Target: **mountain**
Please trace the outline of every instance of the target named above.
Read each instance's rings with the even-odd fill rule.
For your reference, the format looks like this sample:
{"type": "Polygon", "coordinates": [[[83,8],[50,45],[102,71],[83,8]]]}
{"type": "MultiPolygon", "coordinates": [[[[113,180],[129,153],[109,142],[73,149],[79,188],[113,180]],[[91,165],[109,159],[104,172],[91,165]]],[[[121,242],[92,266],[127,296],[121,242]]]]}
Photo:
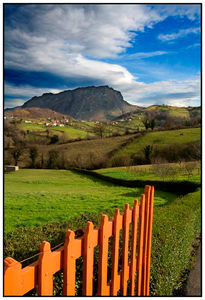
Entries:
{"type": "Polygon", "coordinates": [[[4,113],[5,116],[11,116],[21,118],[26,118],[39,119],[43,118],[43,119],[47,118],[56,119],[62,120],[60,119],[68,119],[69,121],[70,122],[74,120],[73,118],[68,115],[65,115],[49,109],[42,109],[37,107],[25,108],[17,107],[19,108],[17,108],[10,110],[6,110],[4,113]]]}
{"type": "Polygon", "coordinates": [[[123,114],[132,111],[136,110],[136,106],[130,104],[125,101],[122,96],[120,92],[113,89],[107,86],[100,86],[98,87],[92,86],[86,87],[79,88],[72,90],[68,90],[61,92],[57,94],[50,93],[46,93],[41,96],[32,98],[25,103],[24,103],[22,107],[23,109],[32,107],[47,108],[55,111],[60,113],[69,115],[76,119],[91,121],[97,121],[110,120],[123,114]]]}

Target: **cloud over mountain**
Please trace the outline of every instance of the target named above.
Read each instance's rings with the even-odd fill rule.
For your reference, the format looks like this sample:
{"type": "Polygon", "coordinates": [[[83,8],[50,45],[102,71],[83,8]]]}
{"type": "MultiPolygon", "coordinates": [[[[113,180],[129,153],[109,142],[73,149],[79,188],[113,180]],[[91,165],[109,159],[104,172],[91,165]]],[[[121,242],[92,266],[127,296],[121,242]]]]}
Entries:
{"type": "MultiPolygon", "coordinates": [[[[161,22],[169,16],[185,16],[192,21],[198,19],[200,14],[199,7],[178,5],[173,6],[161,5],[157,6],[135,5],[30,5],[18,5],[12,10],[11,6],[7,9],[5,21],[5,69],[14,70],[54,74],[68,81],[74,81],[77,88],[84,80],[95,82],[99,85],[107,84],[121,91],[125,100],[140,103],[144,96],[144,105],[148,104],[146,99],[150,93],[168,94],[169,90],[163,91],[164,82],[145,83],[134,74],[118,59],[120,55],[126,54],[127,50],[133,48],[133,43],[138,34],[143,32],[147,29],[152,29],[155,24],[161,22]]],[[[155,56],[162,56],[170,52],[163,50],[131,53],[128,60],[149,58],[155,56]]],[[[16,98],[25,97],[24,84],[9,83],[5,90],[7,96],[15,96],[11,92],[16,88],[16,98]],[[22,90],[22,95],[18,90],[22,90]]],[[[186,79],[179,84],[169,79],[166,84],[170,89],[182,93],[188,88],[186,79]]],[[[193,76],[189,80],[193,82],[190,99],[194,102],[199,95],[198,87],[200,79],[193,76]]],[[[175,33],[164,35],[161,39],[170,39],[189,32],[184,29],[175,33]]],[[[38,89],[40,87],[32,86],[31,80],[30,89],[38,89]]],[[[181,99],[176,96],[175,100],[178,99],[180,104],[181,99]]],[[[64,85],[57,91],[65,89],[64,85]]],[[[25,90],[29,89],[28,84],[25,90]]],[[[47,89],[46,85],[43,89],[47,89]]]]}

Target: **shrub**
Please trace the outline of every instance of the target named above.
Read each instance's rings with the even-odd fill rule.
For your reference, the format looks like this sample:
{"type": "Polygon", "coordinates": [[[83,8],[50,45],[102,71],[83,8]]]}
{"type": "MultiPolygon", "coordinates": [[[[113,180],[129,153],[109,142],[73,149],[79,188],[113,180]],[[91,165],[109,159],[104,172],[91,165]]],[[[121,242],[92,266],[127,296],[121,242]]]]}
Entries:
{"type": "Polygon", "coordinates": [[[58,135],[53,135],[50,140],[50,144],[53,144],[58,142],[59,140],[59,139],[58,135]]]}
{"type": "Polygon", "coordinates": [[[123,166],[127,166],[132,165],[132,160],[128,154],[122,154],[119,156],[117,156],[112,159],[112,166],[114,167],[123,166]]]}

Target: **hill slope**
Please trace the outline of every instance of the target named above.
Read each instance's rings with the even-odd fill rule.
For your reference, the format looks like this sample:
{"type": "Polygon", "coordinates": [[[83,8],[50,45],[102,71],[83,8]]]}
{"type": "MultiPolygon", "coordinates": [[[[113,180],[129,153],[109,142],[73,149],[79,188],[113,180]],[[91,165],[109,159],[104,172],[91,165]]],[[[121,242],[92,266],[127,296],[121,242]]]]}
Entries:
{"type": "Polygon", "coordinates": [[[59,119],[66,118],[70,120],[68,121],[73,121],[74,119],[68,115],[64,115],[50,109],[34,107],[30,107],[32,108],[17,108],[13,110],[10,110],[5,112],[5,116],[11,116],[19,118],[28,118],[37,119],[44,118],[42,119],[49,118],[53,119],[54,118],[59,119]]]}
{"type": "Polygon", "coordinates": [[[37,107],[44,108],[48,108],[60,113],[65,114],[71,115],[74,119],[80,119],[92,121],[99,120],[110,120],[125,113],[135,110],[136,106],[130,104],[123,100],[121,93],[107,86],[102,86],[96,87],[93,86],[89,87],[79,88],[72,90],[67,90],[57,94],[46,93],[39,97],[34,97],[26,102],[21,108],[37,107]]]}

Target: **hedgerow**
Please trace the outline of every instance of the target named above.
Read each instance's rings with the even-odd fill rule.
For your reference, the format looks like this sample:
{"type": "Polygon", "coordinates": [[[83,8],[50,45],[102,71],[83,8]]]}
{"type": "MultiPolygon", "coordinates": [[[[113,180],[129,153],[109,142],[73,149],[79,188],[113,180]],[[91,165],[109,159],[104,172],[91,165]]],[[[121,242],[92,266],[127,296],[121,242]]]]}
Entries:
{"type": "Polygon", "coordinates": [[[197,191],[186,195],[177,199],[169,205],[155,209],[154,211],[153,228],[151,270],[151,295],[156,296],[173,296],[173,290],[178,290],[184,282],[180,275],[190,268],[190,257],[191,247],[196,237],[200,234],[201,224],[201,203],[200,188],[197,191]]]}

